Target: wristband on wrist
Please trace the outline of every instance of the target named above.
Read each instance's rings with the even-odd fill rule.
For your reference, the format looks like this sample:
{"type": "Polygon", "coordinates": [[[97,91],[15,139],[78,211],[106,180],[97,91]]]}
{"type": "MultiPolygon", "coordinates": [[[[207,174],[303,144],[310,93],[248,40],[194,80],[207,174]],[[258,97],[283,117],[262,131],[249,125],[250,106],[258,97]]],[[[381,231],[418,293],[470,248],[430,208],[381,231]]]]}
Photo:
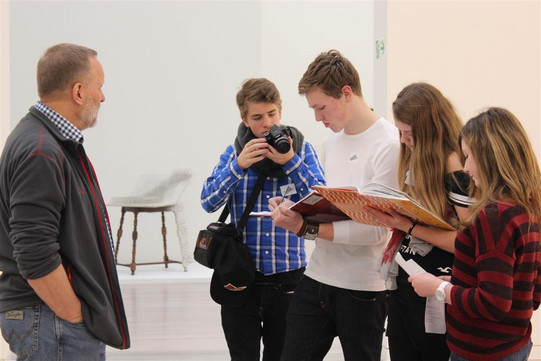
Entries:
{"type": "Polygon", "coordinates": [[[306,231],[307,224],[307,220],[305,219],[303,219],[303,222],[301,227],[299,231],[296,235],[299,237],[305,236],[304,235],[306,231]]]}
{"type": "Polygon", "coordinates": [[[319,232],[319,223],[317,222],[308,220],[307,222],[306,220],[306,225],[305,230],[303,235],[306,241],[307,240],[314,240],[316,239],[319,232]]]}
{"type": "Polygon", "coordinates": [[[408,231],[406,237],[409,239],[411,236],[411,234],[414,228],[417,224],[416,220],[415,222],[414,220],[408,231]]]}

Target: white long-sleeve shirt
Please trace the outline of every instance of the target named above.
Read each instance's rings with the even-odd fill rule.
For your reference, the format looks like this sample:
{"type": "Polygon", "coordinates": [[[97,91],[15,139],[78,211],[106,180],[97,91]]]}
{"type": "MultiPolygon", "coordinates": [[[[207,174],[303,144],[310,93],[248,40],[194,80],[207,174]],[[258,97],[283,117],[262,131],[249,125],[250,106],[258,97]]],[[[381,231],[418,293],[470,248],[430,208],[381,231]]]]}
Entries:
{"type": "MultiPolygon", "coordinates": [[[[385,284],[377,272],[378,262],[389,237],[388,228],[367,225],[351,221],[333,222],[334,232],[334,241],[316,239],[316,246],[313,251],[305,274],[311,278],[325,284],[346,289],[369,291],[382,291],[386,289],[385,284]]],[[[332,187],[349,186],[353,185],[360,189],[367,184],[374,182],[397,188],[397,173],[400,141],[396,127],[384,118],[379,118],[370,128],[360,134],[348,135],[343,132],[332,134],[323,142],[320,157],[325,170],[327,186],[332,187]]]]}

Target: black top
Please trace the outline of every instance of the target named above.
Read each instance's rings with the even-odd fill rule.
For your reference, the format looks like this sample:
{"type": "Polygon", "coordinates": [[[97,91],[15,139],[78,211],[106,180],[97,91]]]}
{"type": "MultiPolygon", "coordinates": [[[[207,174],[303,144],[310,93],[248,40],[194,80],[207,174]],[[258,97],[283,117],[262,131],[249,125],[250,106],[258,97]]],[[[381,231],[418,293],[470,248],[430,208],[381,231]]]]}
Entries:
{"type": "MultiPolygon", "coordinates": [[[[406,261],[412,259],[421,266],[424,270],[437,276],[446,275],[450,276],[454,258],[453,254],[434,246],[430,252],[424,256],[419,255],[409,247],[410,239],[404,239],[399,251],[402,256],[406,261]]],[[[470,178],[464,171],[457,171],[445,174],[445,188],[449,204],[446,220],[448,221],[456,219],[456,213],[453,206],[468,207],[472,202],[468,195],[468,189],[470,178]]],[[[399,278],[408,278],[407,274],[400,266],[399,274],[399,278]]]]}

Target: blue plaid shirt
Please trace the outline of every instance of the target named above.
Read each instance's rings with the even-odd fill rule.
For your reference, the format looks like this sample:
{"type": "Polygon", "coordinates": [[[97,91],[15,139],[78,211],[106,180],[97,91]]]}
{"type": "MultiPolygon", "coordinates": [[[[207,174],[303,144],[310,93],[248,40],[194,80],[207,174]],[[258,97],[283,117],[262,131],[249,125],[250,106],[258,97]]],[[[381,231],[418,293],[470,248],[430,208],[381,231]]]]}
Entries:
{"type": "MultiPolygon", "coordinates": [[[[272,219],[268,217],[249,217],[248,221],[243,233],[244,241],[248,246],[253,257],[256,269],[265,275],[292,271],[306,266],[306,257],[304,245],[304,238],[299,238],[293,233],[274,226],[272,219]]],[[[201,195],[201,202],[204,209],[208,212],[214,212],[227,202],[230,210],[230,216],[233,223],[238,223],[252,190],[255,186],[259,174],[251,169],[242,170],[237,163],[237,156],[234,145],[230,145],[221,156],[218,164],[214,169],[210,177],[205,181],[201,195]]],[[[316,153],[311,144],[304,142],[300,153],[294,155],[292,159],[281,168],[288,176],[281,178],[267,177],[254,207],[253,211],[268,211],[268,202],[270,198],[281,195],[281,187],[293,184],[297,193],[287,197],[295,202],[310,193],[312,185],[325,185],[324,174],[316,153]]]]}
{"type": "Polygon", "coordinates": [[[42,103],[38,101],[34,107],[47,116],[56,126],[64,137],[71,140],[82,143],[84,139],[81,131],[77,128],[65,118],[61,115],[56,112],[52,109],[42,103]]]}

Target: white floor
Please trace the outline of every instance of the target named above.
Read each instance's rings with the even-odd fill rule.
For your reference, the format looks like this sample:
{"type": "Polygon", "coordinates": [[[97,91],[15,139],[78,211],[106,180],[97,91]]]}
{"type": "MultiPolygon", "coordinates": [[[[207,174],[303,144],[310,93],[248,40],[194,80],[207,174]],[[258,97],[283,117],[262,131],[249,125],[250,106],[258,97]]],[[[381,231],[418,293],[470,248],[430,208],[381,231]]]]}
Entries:
{"type": "MultiPolygon", "coordinates": [[[[107,361],[225,361],[230,359],[220,323],[220,306],[213,302],[209,295],[209,287],[212,271],[196,263],[191,263],[185,273],[181,264],[170,264],[168,269],[161,265],[151,265],[139,266],[132,277],[128,267],[117,266],[130,331],[131,347],[127,350],[118,350],[107,346],[107,361]]],[[[339,361],[343,360],[339,343],[335,342],[324,361],[339,361]]],[[[15,356],[11,353],[6,344],[0,346],[0,361],[15,360],[15,356]]]]}
{"type": "MultiPolygon", "coordinates": [[[[119,266],[118,270],[123,292],[124,301],[127,313],[132,341],[131,349],[123,351],[108,348],[108,361],[143,361],[166,360],[199,361],[220,361],[229,359],[228,353],[220,323],[219,306],[211,300],[208,291],[212,271],[196,263],[189,264],[188,272],[184,272],[180,264],[172,264],[166,269],[161,265],[140,266],[132,277],[128,268],[119,266]]],[[[324,361],[339,361],[343,359],[339,342],[336,340],[324,361]]],[[[381,360],[388,360],[387,352],[385,348],[381,360]]]]}
{"type": "MultiPolygon", "coordinates": [[[[151,265],[139,266],[136,270],[135,275],[131,276],[129,268],[121,266],[117,267],[122,289],[124,304],[128,318],[132,347],[128,350],[119,350],[107,347],[107,361],[224,361],[229,360],[227,348],[220,323],[220,307],[211,300],[208,291],[212,271],[196,263],[191,263],[185,273],[181,264],[171,264],[168,269],[161,265],[151,265]]],[[[343,360],[339,343],[336,339],[324,361],[339,361],[343,360]]],[[[16,359],[7,349],[7,345],[0,345],[0,361],[16,359]]],[[[385,339],[381,361],[389,360],[385,339]]],[[[529,359],[533,361],[537,358],[533,353],[529,359]]]]}

